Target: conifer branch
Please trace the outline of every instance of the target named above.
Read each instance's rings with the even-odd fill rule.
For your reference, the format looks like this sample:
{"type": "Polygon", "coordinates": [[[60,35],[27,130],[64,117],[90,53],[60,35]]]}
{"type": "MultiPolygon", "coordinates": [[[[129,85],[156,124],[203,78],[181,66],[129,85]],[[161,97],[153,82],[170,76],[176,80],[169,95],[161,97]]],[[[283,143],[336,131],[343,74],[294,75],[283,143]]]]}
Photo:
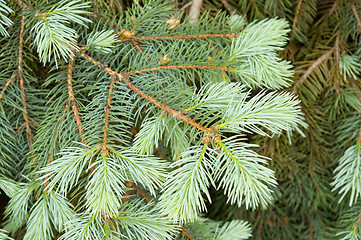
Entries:
{"type": "Polygon", "coordinates": [[[102,147],[103,151],[102,154],[106,155],[106,150],[108,133],[109,121],[109,117],[111,104],[113,91],[114,84],[116,81],[116,76],[112,76],[109,89],[108,98],[106,105],[106,108],[104,125],[103,132],[104,130],[103,136],[103,140],[102,147]]]}
{"type": "Polygon", "coordinates": [[[303,85],[306,80],[318,66],[330,56],[334,49],[334,47],[327,51],[322,55],[315,61],[314,62],[304,73],[297,83],[293,88],[293,92],[296,92],[298,88],[302,85],[303,85]]]}
{"type": "MultiPolygon", "coordinates": [[[[22,129],[26,126],[26,122],[24,122],[24,123],[20,125],[20,126],[13,134],[14,136],[22,129]]],[[[37,124],[31,121],[30,120],[30,124],[33,125],[37,125],[37,124]]]]}
{"type": "Polygon", "coordinates": [[[23,45],[24,41],[23,36],[24,38],[25,20],[25,16],[22,16],[21,26],[20,27],[19,46],[18,66],[18,75],[20,83],[20,87],[22,92],[22,101],[24,109],[23,116],[24,114],[24,118],[26,125],[26,130],[28,137],[29,146],[31,146],[33,142],[32,135],[31,137],[32,131],[30,127],[28,113],[26,99],[26,95],[24,86],[23,73],[23,45]]]}
{"type": "MultiPolygon", "coordinates": [[[[128,78],[129,74],[134,75],[141,72],[145,72],[157,70],[157,68],[150,68],[133,72],[134,73],[126,73],[123,75],[114,71],[108,67],[105,66],[100,62],[83,53],[80,53],[80,56],[84,59],[92,63],[92,64],[105,71],[110,75],[118,78],[118,80],[126,84],[128,88],[132,90],[146,100],[171,115],[185,122],[190,125],[195,127],[199,130],[205,133],[210,133],[212,128],[207,128],[203,126],[189,118],[185,115],[180,112],[173,109],[168,106],[163,104],[157,100],[152,97],[147,95],[146,93],[139,89],[130,82],[128,78]]],[[[184,66],[188,68],[192,68],[192,65],[189,66],[187,65],[182,65],[178,68],[184,68],[184,66]]],[[[158,69],[163,69],[162,67],[158,67],[158,69]]],[[[178,65],[175,65],[172,67],[176,66],[178,65]]],[[[193,65],[196,66],[198,65],[193,65]]]]}
{"type": "Polygon", "coordinates": [[[78,129],[82,142],[85,146],[86,142],[86,140],[84,137],[84,130],[83,130],[81,121],[80,117],[79,112],[75,98],[73,90],[72,81],[73,70],[74,64],[74,60],[70,57],[68,65],[67,76],[68,90],[68,94],[70,102],[71,107],[72,107],[78,129]]]}
{"type": "Polygon", "coordinates": [[[358,29],[359,27],[359,31],[361,34],[361,23],[360,16],[359,16],[356,8],[354,4],[351,2],[351,7],[354,15],[357,21],[358,29]]]}
{"type": "Polygon", "coordinates": [[[238,36],[239,34],[240,33],[229,32],[231,33],[219,34],[209,34],[193,35],[189,35],[169,36],[134,36],[124,37],[119,41],[123,42],[135,40],[142,41],[153,40],[157,41],[168,40],[180,39],[178,40],[193,39],[200,39],[207,38],[205,39],[216,38],[226,38],[233,39],[233,38],[238,36]]]}
{"type": "Polygon", "coordinates": [[[170,65],[166,66],[158,66],[160,67],[147,68],[139,70],[132,72],[130,72],[124,73],[128,76],[132,76],[140,73],[151,72],[159,70],[179,69],[203,69],[218,70],[227,72],[232,70],[232,68],[224,65],[223,66],[209,65],[170,65]]]}
{"type": "Polygon", "coordinates": [[[6,83],[3,90],[1,91],[0,96],[0,102],[4,93],[8,87],[12,82],[12,81],[18,74],[16,73],[11,76],[11,77],[6,83]]]}

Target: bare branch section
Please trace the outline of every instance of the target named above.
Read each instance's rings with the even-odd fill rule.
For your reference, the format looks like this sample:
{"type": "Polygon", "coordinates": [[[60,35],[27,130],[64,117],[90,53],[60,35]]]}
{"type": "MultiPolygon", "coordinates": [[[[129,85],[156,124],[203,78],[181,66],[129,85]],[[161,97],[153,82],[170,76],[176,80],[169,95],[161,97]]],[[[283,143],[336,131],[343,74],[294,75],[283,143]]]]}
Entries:
{"type": "Polygon", "coordinates": [[[17,75],[17,73],[16,73],[11,76],[11,77],[6,83],[3,90],[1,91],[0,96],[0,102],[4,93],[8,87],[12,82],[12,81],[17,75]]]}
{"type": "Polygon", "coordinates": [[[330,56],[334,49],[335,48],[331,48],[331,49],[327,51],[322,55],[307,69],[298,82],[294,87],[293,90],[293,92],[296,92],[298,88],[302,85],[303,85],[306,80],[318,66],[330,56]]]}
{"type": "Polygon", "coordinates": [[[192,4],[189,11],[190,20],[189,21],[190,24],[194,24],[197,23],[201,8],[203,4],[203,0],[192,0],[192,4]]]}
{"type": "Polygon", "coordinates": [[[23,47],[24,41],[23,36],[24,38],[25,21],[25,17],[23,16],[22,18],[20,30],[19,43],[19,47],[18,66],[18,72],[17,74],[19,78],[20,84],[20,86],[22,93],[23,113],[26,126],[26,130],[28,137],[29,146],[31,146],[33,142],[32,135],[31,137],[32,132],[30,127],[26,100],[26,95],[24,86],[23,71],[23,47]]]}
{"type": "MultiPolygon", "coordinates": [[[[80,53],[80,56],[84,59],[90,62],[95,65],[99,68],[104,70],[110,75],[116,77],[120,81],[121,81],[126,84],[128,88],[132,90],[143,98],[150,102],[154,105],[158,107],[169,114],[185,122],[190,125],[195,127],[202,132],[210,134],[211,132],[211,128],[207,128],[197,123],[191,119],[190,119],[179,111],[174,110],[168,106],[163,104],[155,99],[153,97],[149,96],[141,90],[139,89],[130,82],[128,78],[128,75],[124,74],[124,76],[121,74],[114,71],[108,67],[104,66],[103,64],[87,55],[83,53],[80,53]]],[[[152,68],[147,71],[153,71],[156,69],[152,69],[152,68]]],[[[134,71],[132,75],[136,74],[134,71]]]]}
{"type": "Polygon", "coordinates": [[[72,79],[73,72],[74,62],[72,58],[69,59],[67,74],[68,92],[68,94],[71,106],[73,110],[76,122],[80,136],[81,139],[83,144],[86,144],[86,141],[84,137],[84,130],[83,130],[81,121],[80,117],[79,112],[75,98],[73,90],[72,79]]]}

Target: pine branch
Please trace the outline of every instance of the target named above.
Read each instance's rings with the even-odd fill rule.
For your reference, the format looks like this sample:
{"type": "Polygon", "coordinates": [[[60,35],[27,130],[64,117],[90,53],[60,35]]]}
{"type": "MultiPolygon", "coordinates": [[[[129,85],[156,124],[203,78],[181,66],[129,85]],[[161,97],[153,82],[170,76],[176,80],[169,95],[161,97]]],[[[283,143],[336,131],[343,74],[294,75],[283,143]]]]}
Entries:
{"type": "Polygon", "coordinates": [[[20,82],[20,86],[22,93],[22,101],[24,110],[23,111],[24,118],[26,125],[26,130],[28,137],[29,146],[31,146],[33,142],[32,136],[32,131],[30,127],[26,99],[26,95],[24,86],[23,73],[23,47],[24,41],[23,36],[24,38],[25,20],[25,16],[22,16],[21,27],[20,26],[19,46],[18,67],[18,72],[17,74],[19,78],[20,82]]]}
{"type": "MultiPolygon", "coordinates": [[[[127,77],[127,73],[123,75],[114,71],[108,67],[104,66],[103,64],[87,55],[83,54],[85,53],[80,53],[80,56],[84,59],[90,62],[95,65],[99,68],[104,70],[110,75],[115,77],[120,81],[126,84],[128,88],[132,90],[143,98],[150,102],[162,110],[179,119],[185,122],[190,125],[195,127],[199,130],[205,133],[210,133],[212,130],[201,125],[188,118],[187,116],[180,112],[175,110],[164,104],[163,104],[145,93],[132,84],[127,77]]],[[[129,74],[133,75],[142,72],[142,70],[140,70],[129,74]]],[[[152,71],[156,70],[155,68],[152,68],[148,69],[143,70],[145,71],[152,71]]],[[[180,66],[183,68],[193,68],[190,66],[180,66]]],[[[167,67],[164,69],[168,69],[167,67]]],[[[159,68],[162,69],[162,67],[159,68]]]]}

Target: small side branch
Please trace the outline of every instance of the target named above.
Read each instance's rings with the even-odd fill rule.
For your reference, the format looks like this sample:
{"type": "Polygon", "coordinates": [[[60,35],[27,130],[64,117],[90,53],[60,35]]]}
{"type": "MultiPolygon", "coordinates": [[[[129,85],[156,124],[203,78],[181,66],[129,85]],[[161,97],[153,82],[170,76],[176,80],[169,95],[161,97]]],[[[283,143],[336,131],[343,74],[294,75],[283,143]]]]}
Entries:
{"type": "Polygon", "coordinates": [[[292,29],[291,38],[290,36],[291,41],[293,39],[296,27],[299,15],[301,11],[301,7],[303,2],[303,0],[298,0],[298,4],[297,4],[295,16],[293,20],[292,29]]]}
{"type": "Polygon", "coordinates": [[[22,18],[20,30],[19,43],[19,47],[18,66],[18,72],[17,74],[19,78],[21,91],[22,91],[22,101],[24,110],[23,112],[24,118],[26,125],[26,130],[28,137],[29,146],[31,146],[33,142],[32,135],[31,137],[32,132],[30,127],[26,100],[26,95],[24,86],[23,73],[23,50],[24,38],[23,40],[24,34],[25,24],[24,15],[22,18]]]}
{"type": "Polygon", "coordinates": [[[334,49],[335,48],[331,48],[331,49],[327,51],[316,60],[304,73],[298,82],[293,88],[293,92],[296,92],[298,88],[302,85],[303,85],[306,80],[318,66],[330,56],[334,49]]]}
{"type": "Polygon", "coordinates": [[[8,87],[12,82],[12,81],[18,74],[16,73],[12,75],[10,79],[6,82],[4,89],[1,91],[0,96],[0,102],[4,93],[8,87]]]}
{"type": "Polygon", "coordinates": [[[125,38],[120,40],[121,41],[123,42],[136,40],[139,41],[156,40],[154,41],[171,40],[178,39],[182,40],[189,39],[200,39],[207,38],[205,39],[216,38],[227,38],[232,39],[240,34],[238,33],[234,33],[230,32],[232,33],[218,34],[209,34],[193,35],[189,35],[169,36],[134,36],[125,38]]]}
{"type": "Polygon", "coordinates": [[[179,228],[183,234],[185,236],[190,240],[195,240],[195,239],[188,231],[188,230],[181,226],[179,228]]]}
{"type": "Polygon", "coordinates": [[[159,70],[162,71],[162,70],[179,69],[208,69],[212,70],[229,71],[233,69],[227,66],[223,66],[207,65],[169,65],[167,66],[162,66],[150,68],[147,68],[131,72],[126,73],[127,76],[130,76],[138,74],[147,72],[151,72],[159,70]]]}
{"type": "Polygon", "coordinates": [[[68,93],[69,98],[71,106],[73,110],[76,122],[77,127],[83,144],[86,144],[86,141],[84,137],[84,130],[83,130],[81,121],[79,113],[78,106],[76,102],[73,90],[72,79],[74,63],[74,61],[71,57],[69,60],[67,73],[68,93]]]}

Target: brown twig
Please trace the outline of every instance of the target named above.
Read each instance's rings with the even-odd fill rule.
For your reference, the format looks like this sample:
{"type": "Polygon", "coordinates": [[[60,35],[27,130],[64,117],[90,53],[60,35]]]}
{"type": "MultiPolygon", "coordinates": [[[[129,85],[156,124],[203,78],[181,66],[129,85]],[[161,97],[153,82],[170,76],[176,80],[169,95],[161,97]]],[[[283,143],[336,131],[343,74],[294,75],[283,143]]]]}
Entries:
{"type": "Polygon", "coordinates": [[[68,93],[69,98],[71,107],[72,107],[76,122],[77,127],[83,144],[86,144],[86,141],[84,137],[84,130],[83,130],[81,121],[78,108],[77,102],[76,102],[73,90],[72,79],[73,69],[74,65],[74,61],[71,56],[71,58],[69,60],[67,73],[68,93]]]}
{"type": "Polygon", "coordinates": [[[188,230],[181,226],[179,228],[183,234],[185,236],[190,240],[195,240],[195,239],[188,231],[188,230]]]}
{"type": "Polygon", "coordinates": [[[229,14],[233,14],[235,10],[231,5],[232,4],[229,4],[227,0],[221,0],[221,2],[229,14]]]}
{"type": "Polygon", "coordinates": [[[90,17],[98,19],[103,21],[114,27],[117,27],[117,24],[114,22],[100,16],[94,13],[87,13],[84,15],[86,15],[90,17]]]}
{"type": "Polygon", "coordinates": [[[352,1],[350,1],[352,10],[355,17],[356,18],[359,30],[360,34],[361,32],[361,23],[360,16],[359,16],[356,8],[352,1]]]}
{"type": "Polygon", "coordinates": [[[316,60],[304,73],[300,79],[297,83],[293,88],[293,92],[296,92],[298,88],[302,85],[303,85],[306,80],[318,66],[330,56],[334,49],[334,47],[327,51],[316,60]]]}
{"type": "Polygon", "coordinates": [[[1,100],[3,95],[6,90],[11,83],[14,78],[18,75],[16,72],[15,75],[14,73],[6,83],[3,90],[1,91],[0,96],[0,102],[1,100]]]}
{"type": "Polygon", "coordinates": [[[208,38],[206,39],[213,38],[227,38],[232,39],[240,34],[238,33],[227,33],[223,34],[209,34],[193,35],[189,35],[169,36],[133,36],[124,38],[119,41],[123,42],[136,40],[140,41],[153,40],[157,41],[166,40],[179,39],[183,40],[188,39],[197,39],[208,38]]]}
{"type": "Polygon", "coordinates": [[[261,14],[258,9],[257,5],[255,4],[254,0],[250,0],[251,4],[252,4],[254,9],[256,9],[256,13],[257,13],[259,19],[263,19],[262,15],[261,14]]]}
{"type": "Polygon", "coordinates": [[[309,229],[310,233],[309,240],[312,240],[313,238],[313,226],[310,219],[308,215],[306,215],[306,219],[309,225],[309,229]]]}
{"type": "Polygon", "coordinates": [[[108,134],[109,120],[110,110],[112,98],[114,84],[117,78],[115,77],[117,76],[113,76],[111,79],[108,96],[108,100],[107,100],[105,116],[104,127],[103,132],[104,130],[103,137],[103,142],[102,144],[103,154],[106,155],[107,141],[108,134]]]}
{"type": "Polygon", "coordinates": [[[32,135],[31,137],[32,132],[30,127],[26,99],[26,95],[24,86],[23,73],[23,47],[24,41],[23,36],[24,38],[25,20],[25,16],[22,17],[22,18],[20,30],[19,43],[19,48],[18,67],[18,72],[17,74],[19,78],[21,91],[22,91],[22,101],[24,109],[23,113],[25,122],[26,124],[26,130],[28,137],[29,146],[31,146],[33,142],[32,135]]]}
{"type": "Polygon", "coordinates": [[[293,20],[292,29],[290,40],[292,40],[294,36],[294,34],[296,27],[298,18],[301,11],[301,7],[303,2],[303,0],[298,0],[298,4],[297,4],[295,16],[293,20]]]}
{"type": "Polygon", "coordinates": [[[147,68],[131,72],[126,73],[127,76],[130,76],[142,73],[151,72],[159,70],[179,69],[207,69],[214,70],[229,71],[233,69],[227,66],[206,65],[169,65],[167,66],[162,66],[150,68],[147,68]]]}
{"type": "Polygon", "coordinates": [[[332,6],[332,7],[329,12],[328,15],[328,17],[331,17],[337,9],[339,5],[339,0],[336,0],[332,6]]]}
{"type": "Polygon", "coordinates": [[[198,22],[198,20],[199,14],[203,4],[203,0],[192,0],[192,4],[189,11],[189,22],[190,24],[194,24],[198,22]]]}

